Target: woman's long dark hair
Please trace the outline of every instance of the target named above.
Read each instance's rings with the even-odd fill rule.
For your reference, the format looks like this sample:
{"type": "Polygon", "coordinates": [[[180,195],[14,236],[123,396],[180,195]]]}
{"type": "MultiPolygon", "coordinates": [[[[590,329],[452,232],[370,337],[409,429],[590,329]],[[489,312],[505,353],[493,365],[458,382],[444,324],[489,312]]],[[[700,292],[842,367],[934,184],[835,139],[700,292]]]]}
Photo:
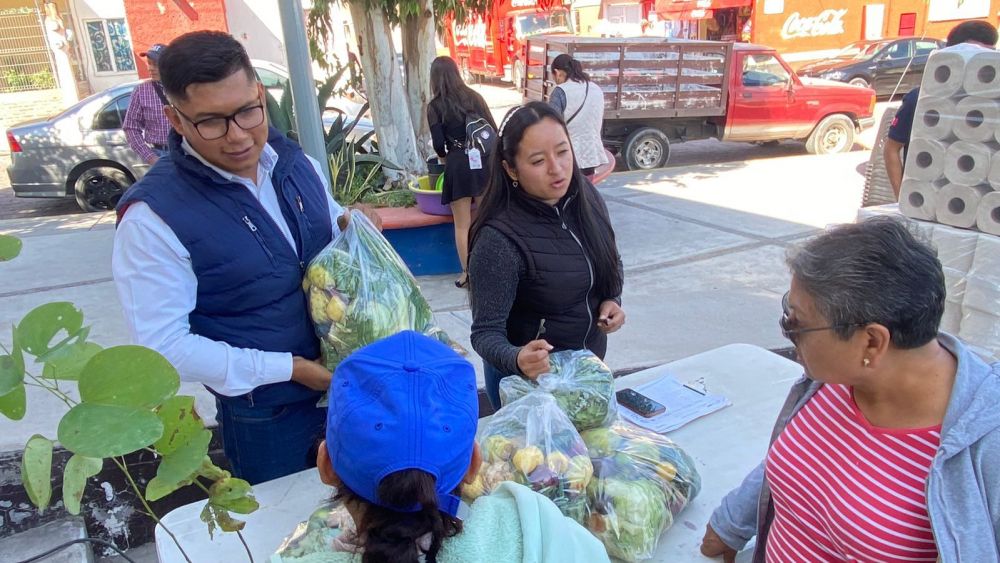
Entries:
{"type": "MultiPolygon", "coordinates": [[[[432,62],[430,72],[430,83],[432,100],[443,121],[463,121],[467,114],[477,114],[481,113],[477,100],[478,96],[476,92],[466,85],[462,79],[457,65],[453,59],[447,56],[439,56],[432,62]]],[[[490,119],[490,116],[482,116],[490,119]]]]}
{"type": "Polygon", "coordinates": [[[578,82],[586,82],[590,80],[588,74],[584,71],[580,62],[567,54],[560,54],[555,58],[551,64],[552,71],[558,70],[566,72],[568,80],[572,80],[578,82]]]}
{"type": "MultiPolygon", "coordinates": [[[[491,158],[489,179],[482,198],[478,204],[478,212],[470,230],[470,254],[474,247],[482,227],[506,209],[516,198],[531,199],[521,188],[516,188],[503,166],[504,161],[512,168],[516,168],[516,157],[522,139],[527,129],[545,119],[555,120],[566,132],[567,140],[569,135],[561,114],[550,105],[538,100],[510,109],[501,124],[499,146],[491,158]]],[[[622,292],[623,280],[614,232],[602,198],[591,182],[582,174],[574,159],[573,172],[567,194],[576,194],[576,203],[568,207],[567,212],[573,215],[580,232],[581,243],[593,264],[596,288],[603,298],[617,297],[622,292]]]]}
{"type": "Polygon", "coordinates": [[[384,504],[394,506],[422,506],[420,511],[411,513],[395,511],[366,501],[345,486],[339,487],[336,498],[347,504],[354,503],[363,506],[361,521],[355,523],[363,550],[362,563],[418,563],[422,556],[427,563],[434,563],[445,539],[462,533],[462,521],[438,510],[436,478],[427,472],[415,468],[392,473],[383,478],[376,492],[380,501],[384,504]],[[424,551],[420,545],[422,537],[430,534],[430,546],[424,551]]]}

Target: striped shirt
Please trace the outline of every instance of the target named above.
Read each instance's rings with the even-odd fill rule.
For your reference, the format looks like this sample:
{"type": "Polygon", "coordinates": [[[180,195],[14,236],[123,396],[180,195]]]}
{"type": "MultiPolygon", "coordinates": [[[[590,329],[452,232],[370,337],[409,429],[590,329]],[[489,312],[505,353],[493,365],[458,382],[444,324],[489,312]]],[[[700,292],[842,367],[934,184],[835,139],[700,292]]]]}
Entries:
{"type": "Polygon", "coordinates": [[[804,561],[815,562],[874,561],[895,562],[935,562],[937,555],[926,505],[925,489],[931,463],[940,442],[940,426],[920,429],[883,429],[872,426],[859,410],[848,386],[826,384],[796,415],[772,446],[766,459],[766,477],[774,498],[774,518],[767,541],[766,552],[768,562],[804,561]]]}
{"type": "Polygon", "coordinates": [[[123,129],[130,147],[146,162],[152,162],[156,154],[150,145],[166,146],[171,126],[163,111],[164,103],[156,92],[153,80],[147,80],[140,83],[133,91],[123,124],[123,129]]]}

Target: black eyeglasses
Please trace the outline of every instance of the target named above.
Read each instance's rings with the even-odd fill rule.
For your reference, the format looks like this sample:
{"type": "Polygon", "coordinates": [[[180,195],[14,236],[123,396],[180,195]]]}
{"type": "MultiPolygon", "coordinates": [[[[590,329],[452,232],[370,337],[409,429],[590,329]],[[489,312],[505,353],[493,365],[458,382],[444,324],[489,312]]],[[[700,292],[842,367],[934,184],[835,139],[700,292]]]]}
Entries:
{"type": "Polygon", "coordinates": [[[869,323],[844,323],[831,325],[822,327],[804,328],[797,328],[790,317],[789,304],[788,302],[789,294],[787,291],[782,298],[782,315],[779,320],[779,324],[783,336],[797,346],[798,335],[805,333],[851,327],[859,327],[869,323]]]}
{"type": "Polygon", "coordinates": [[[220,139],[228,134],[230,122],[233,122],[243,130],[248,130],[260,126],[264,121],[264,108],[262,104],[245,108],[227,116],[210,117],[196,122],[182,112],[174,105],[170,105],[177,113],[189,121],[204,140],[208,141],[220,139]]]}

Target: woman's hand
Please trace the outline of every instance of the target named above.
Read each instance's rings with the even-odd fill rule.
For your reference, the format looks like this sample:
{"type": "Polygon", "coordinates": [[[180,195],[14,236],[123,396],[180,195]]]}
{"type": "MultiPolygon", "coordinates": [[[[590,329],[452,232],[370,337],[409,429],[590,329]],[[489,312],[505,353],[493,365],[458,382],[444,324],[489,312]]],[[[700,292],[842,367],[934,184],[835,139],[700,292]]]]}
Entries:
{"type": "Polygon", "coordinates": [[[708,524],[702,542],[700,552],[707,557],[715,557],[722,556],[724,563],[734,563],[737,551],[725,544],[711,526],[712,525],[708,524]]]}
{"type": "Polygon", "coordinates": [[[606,300],[599,306],[597,326],[603,333],[608,334],[617,331],[625,323],[625,314],[621,307],[613,300],[606,300]]]}
{"type": "Polygon", "coordinates": [[[549,353],[553,348],[543,339],[532,341],[520,348],[517,357],[517,365],[522,374],[529,379],[534,380],[539,376],[550,371],[549,358],[549,353]]]}

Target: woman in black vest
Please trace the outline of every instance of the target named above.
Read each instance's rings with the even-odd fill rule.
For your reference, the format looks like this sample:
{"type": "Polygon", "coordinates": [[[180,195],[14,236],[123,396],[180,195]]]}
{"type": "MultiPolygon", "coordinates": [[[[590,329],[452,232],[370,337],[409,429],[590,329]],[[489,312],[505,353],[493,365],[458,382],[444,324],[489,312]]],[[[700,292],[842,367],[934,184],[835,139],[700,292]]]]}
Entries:
{"type": "Polygon", "coordinates": [[[468,282],[468,246],[472,200],[481,194],[487,182],[486,156],[466,142],[466,126],[470,119],[483,118],[496,132],[496,126],[489,109],[483,98],[463,82],[455,61],[443,55],[432,62],[430,73],[430,82],[433,98],[428,104],[427,115],[434,148],[439,157],[445,161],[445,169],[441,204],[450,205],[454,221],[456,244],[463,273],[455,283],[457,287],[465,287],[468,282]]]}
{"type": "Polygon", "coordinates": [[[499,131],[499,145],[490,168],[490,179],[471,230],[470,278],[473,317],[472,345],[484,361],[487,394],[495,409],[499,406],[499,380],[514,373],[532,379],[549,370],[548,352],[565,349],[588,349],[603,359],[606,351],[607,335],[621,327],[626,317],[619,304],[623,283],[622,265],[605,203],[595,187],[584,177],[576,164],[566,127],[559,112],[546,103],[532,102],[509,111],[499,131]]]}

